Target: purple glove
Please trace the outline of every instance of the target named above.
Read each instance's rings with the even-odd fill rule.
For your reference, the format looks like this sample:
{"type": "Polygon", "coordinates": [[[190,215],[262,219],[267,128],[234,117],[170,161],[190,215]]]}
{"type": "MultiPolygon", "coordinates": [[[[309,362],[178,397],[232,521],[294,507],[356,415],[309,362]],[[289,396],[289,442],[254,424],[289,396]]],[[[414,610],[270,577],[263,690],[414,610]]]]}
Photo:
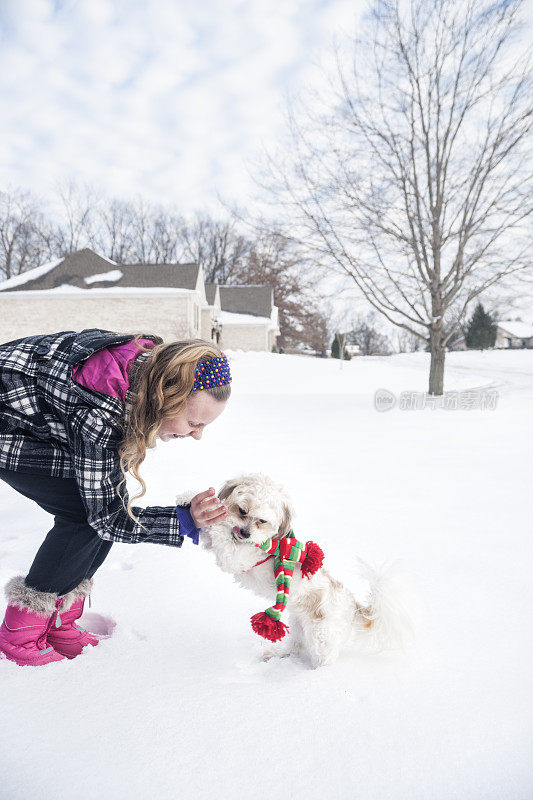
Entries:
{"type": "Polygon", "coordinates": [[[190,537],[195,545],[199,545],[199,528],[196,527],[190,512],[190,506],[176,506],[176,512],[180,528],[180,533],[185,536],[190,537]]]}

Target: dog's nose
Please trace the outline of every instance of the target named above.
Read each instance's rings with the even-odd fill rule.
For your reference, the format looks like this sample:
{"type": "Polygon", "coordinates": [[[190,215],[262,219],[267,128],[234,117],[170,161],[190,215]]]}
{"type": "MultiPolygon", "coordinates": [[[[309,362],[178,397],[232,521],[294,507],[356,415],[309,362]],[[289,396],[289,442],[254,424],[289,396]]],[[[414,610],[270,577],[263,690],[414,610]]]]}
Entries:
{"type": "Polygon", "coordinates": [[[246,539],[250,537],[250,533],[248,531],[241,529],[240,528],[240,533],[242,537],[246,539]]]}

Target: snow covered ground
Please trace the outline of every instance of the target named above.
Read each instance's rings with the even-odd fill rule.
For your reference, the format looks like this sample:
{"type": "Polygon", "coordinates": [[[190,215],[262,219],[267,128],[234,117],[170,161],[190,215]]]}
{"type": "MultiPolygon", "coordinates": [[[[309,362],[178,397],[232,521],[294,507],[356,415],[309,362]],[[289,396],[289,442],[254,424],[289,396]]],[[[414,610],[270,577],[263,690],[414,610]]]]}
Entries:
{"type": "MultiPolygon", "coordinates": [[[[401,558],[419,590],[421,611],[416,640],[405,652],[374,655],[347,649],[335,665],[315,671],[298,659],[262,662],[260,640],[250,631],[249,616],[265,606],[217,570],[209,554],[186,541],[180,550],[151,545],[115,545],[96,577],[91,613],[116,622],[114,635],[78,658],[37,670],[0,662],[2,797],[8,800],[96,800],[247,798],[395,800],[526,800],[533,797],[532,528],[530,507],[533,382],[533,351],[448,353],[445,389],[449,391],[483,387],[499,392],[496,409],[374,410],[375,390],[424,392],[427,387],[428,353],[357,359],[345,363],[294,356],[237,352],[231,355],[234,393],[226,411],[205,433],[201,442],[185,440],[162,444],[148,456],[144,471],[150,486],[147,504],[171,504],[176,492],[191,488],[203,490],[245,470],[262,470],[287,485],[297,509],[295,535],[321,543],[332,573],[356,586],[356,554],[372,562],[401,558]]],[[[46,513],[1,485],[0,582],[26,570],[51,520],[46,513]]]]}

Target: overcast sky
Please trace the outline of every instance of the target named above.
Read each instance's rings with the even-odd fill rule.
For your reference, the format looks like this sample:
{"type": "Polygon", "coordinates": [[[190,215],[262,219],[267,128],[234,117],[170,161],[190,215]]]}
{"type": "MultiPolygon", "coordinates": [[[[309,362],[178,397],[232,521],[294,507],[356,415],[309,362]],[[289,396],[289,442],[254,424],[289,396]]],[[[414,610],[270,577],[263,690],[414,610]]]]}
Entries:
{"type": "Polygon", "coordinates": [[[285,97],[313,81],[317,63],[327,56],[334,35],[353,31],[366,4],[364,0],[133,0],[0,0],[0,187],[24,187],[48,196],[59,180],[71,178],[90,183],[104,193],[129,199],[141,195],[150,200],[176,205],[182,213],[201,208],[215,210],[217,193],[230,200],[245,201],[251,189],[247,166],[265,146],[270,148],[283,134],[285,97]]]}
{"type": "MultiPolygon", "coordinates": [[[[105,195],[129,199],[142,198],[168,206],[186,215],[198,210],[221,212],[217,196],[245,207],[256,190],[248,172],[264,147],[271,151],[284,136],[286,100],[320,81],[320,65],[328,63],[334,38],[357,32],[368,0],[0,0],[0,188],[27,188],[46,199],[54,194],[59,183],[68,179],[90,184],[105,195]]],[[[526,17],[531,21],[533,0],[526,0],[526,17]]]]}

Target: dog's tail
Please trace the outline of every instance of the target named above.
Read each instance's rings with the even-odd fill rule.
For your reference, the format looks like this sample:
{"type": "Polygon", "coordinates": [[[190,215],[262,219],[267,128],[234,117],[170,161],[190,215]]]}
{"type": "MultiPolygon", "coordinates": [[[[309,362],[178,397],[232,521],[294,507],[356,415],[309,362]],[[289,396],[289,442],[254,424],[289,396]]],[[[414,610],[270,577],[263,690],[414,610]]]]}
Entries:
{"type": "Polygon", "coordinates": [[[354,619],[354,631],[358,644],[364,644],[373,650],[379,651],[402,648],[414,633],[413,616],[413,605],[416,601],[413,589],[398,563],[386,564],[378,568],[359,559],[360,575],[369,583],[369,594],[365,603],[355,602],[354,619]]]}

